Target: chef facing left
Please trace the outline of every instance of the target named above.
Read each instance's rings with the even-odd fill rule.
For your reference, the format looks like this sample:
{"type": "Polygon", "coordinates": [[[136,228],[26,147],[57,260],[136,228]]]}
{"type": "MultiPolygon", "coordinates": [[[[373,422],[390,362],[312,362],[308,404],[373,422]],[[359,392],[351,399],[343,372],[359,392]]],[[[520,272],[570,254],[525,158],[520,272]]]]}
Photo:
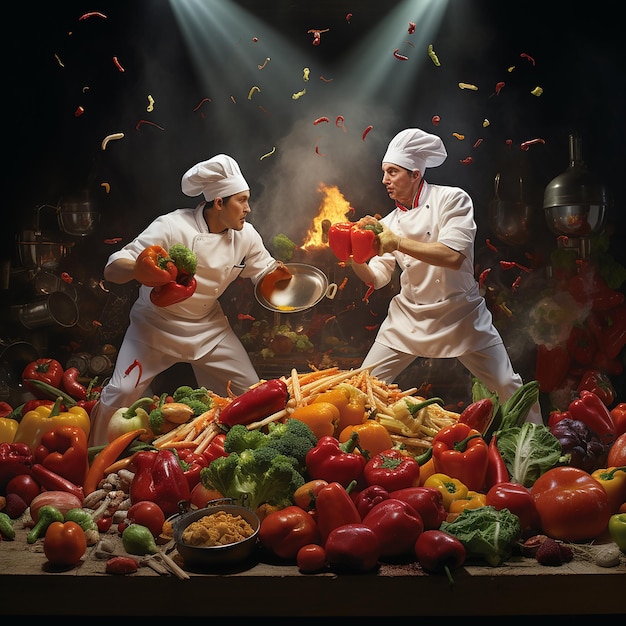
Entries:
{"type": "Polygon", "coordinates": [[[124,284],[143,276],[136,262],[142,252],[152,246],[160,246],[166,251],[178,243],[196,254],[195,291],[188,297],[168,306],[155,305],[150,297],[153,287],[142,284],[138,297],[130,310],[130,323],[119,350],[114,371],[91,415],[90,446],[108,444],[107,430],[111,417],[118,408],[128,407],[144,395],[155,377],[176,363],[190,363],[198,384],[226,398],[229,390],[238,396],[260,380],[246,351],[231,327],[218,299],[236,278],[249,278],[256,284],[262,274],[281,263],[272,257],[258,232],[246,219],[250,211],[250,190],[237,162],[228,155],[220,154],[193,166],[182,176],[181,189],[189,197],[204,196],[195,208],[181,208],[158,217],[132,241],[110,256],[104,269],[104,280],[118,284],[124,284]],[[141,367],[126,373],[137,362],[141,367]]]}

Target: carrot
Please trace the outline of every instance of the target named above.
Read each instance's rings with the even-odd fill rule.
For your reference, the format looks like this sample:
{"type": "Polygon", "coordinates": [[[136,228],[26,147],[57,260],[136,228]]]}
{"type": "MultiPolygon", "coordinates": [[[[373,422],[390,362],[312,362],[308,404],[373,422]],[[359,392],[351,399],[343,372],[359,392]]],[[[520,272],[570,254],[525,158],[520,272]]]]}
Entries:
{"type": "Polygon", "coordinates": [[[115,462],[121,454],[130,444],[135,439],[147,431],[142,428],[124,433],[105,446],[101,452],[96,456],[89,469],[83,485],[84,496],[89,495],[97,489],[99,483],[105,475],[105,470],[115,462]]]}

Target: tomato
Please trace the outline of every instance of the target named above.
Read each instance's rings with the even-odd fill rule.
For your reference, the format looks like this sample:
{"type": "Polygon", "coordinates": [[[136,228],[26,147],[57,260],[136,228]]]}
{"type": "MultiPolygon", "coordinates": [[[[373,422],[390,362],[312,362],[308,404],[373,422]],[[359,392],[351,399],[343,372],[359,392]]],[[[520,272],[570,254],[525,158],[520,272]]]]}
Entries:
{"type": "Polygon", "coordinates": [[[529,489],[523,485],[512,482],[502,482],[494,485],[486,494],[486,504],[493,507],[498,510],[507,508],[520,519],[522,532],[531,531],[540,529],[540,521],[536,506],[534,497],[529,489]]]}
{"type": "Polygon", "coordinates": [[[135,523],[147,527],[155,538],[162,532],[163,525],[165,521],[165,516],[163,510],[156,503],[149,501],[139,501],[131,506],[128,510],[127,515],[127,523],[135,523]]]}
{"type": "Polygon", "coordinates": [[[54,521],[47,528],[43,543],[43,548],[45,556],[52,565],[59,566],[74,566],[79,562],[85,553],[87,548],[84,530],[74,521],[60,522],[54,521]]]}
{"type": "Polygon", "coordinates": [[[296,560],[298,552],[303,546],[320,541],[319,529],[312,515],[300,507],[293,505],[270,513],[262,520],[258,535],[261,546],[280,559],[289,560],[296,560]]]}
{"type": "Polygon", "coordinates": [[[192,490],[190,496],[191,504],[199,508],[205,508],[208,502],[213,500],[222,499],[223,495],[219,492],[213,489],[207,489],[200,481],[192,490]]]}
{"type": "Polygon", "coordinates": [[[110,529],[112,525],[112,516],[103,516],[97,520],[96,524],[97,524],[98,531],[102,533],[106,533],[110,529]]]}
{"type": "Polygon", "coordinates": [[[626,465],[626,433],[622,433],[613,443],[609,449],[607,460],[607,467],[616,467],[626,465]]]}
{"type": "Polygon", "coordinates": [[[543,532],[554,539],[576,542],[594,539],[605,531],[612,513],[609,498],[604,488],[598,481],[585,471],[571,466],[563,466],[550,469],[539,477],[531,488],[543,532]]]}
{"type": "Polygon", "coordinates": [[[9,480],[5,489],[5,496],[12,493],[21,497],[24,502],[28,505],[30,505],[32,501],[41,491],[41,487],[30,474],[18,474],[9,480]]]}
{"type": "Polygon", "coordinates": [[[296,558],[297,565],[301,573],[314,573],[322,571],[326,566],[326,551],[321,545],[315,544],[307,544],[299,549],[296,558]]]}
{"type": "Polygon", "coordinates": [[[31,379],[37,380],[48,384],[56,388],[60,388],[64,371],[60,362],[51,358],[39,358],[27,364],[22,373],[22,380],[26,388],[38,398],[44,397],[40,390],[25,381],[31,379]]]}

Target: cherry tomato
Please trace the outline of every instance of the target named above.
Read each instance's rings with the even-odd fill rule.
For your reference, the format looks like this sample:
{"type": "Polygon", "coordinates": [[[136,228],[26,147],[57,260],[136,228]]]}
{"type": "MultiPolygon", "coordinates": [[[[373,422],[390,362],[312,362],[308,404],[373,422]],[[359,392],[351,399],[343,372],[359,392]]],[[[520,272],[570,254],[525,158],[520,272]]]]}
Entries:
{"type": "Polygon", "coordinates": [[[486,494],[486,504],[500,510],[507,507],[511,512],[519,517],[522,531],[538,530],[540,526],[539,516],[536,507],[535,500],[530,490],[523,485],[512,482],[502,482],[494,485],[486,494]]]}
{"type": "Polygon", "coordinates": [[[550,469],[538,478],[531,488],[543,532],[552,538],[575,542],[594,539],[605,531],[612,513],[609,499],[605,489],[598,481],[585,471],[571,466],[561,466],[550,469]]]}
{"type": "Polygon", "coordinates": [[[107,532],[111,528],[112,524],[112,516],[104,516],[96,521],[97,527],[99,532],[107,532]]]}
{"type": "Polygon", "coordinates": [[[41,491],[40,486],[30,474],[18,474],[9,480],[6,486],[5,491],[6,495],[13,493],[21,497],[24,502],[29,506],[31,502],[41,491]]]}
{"type": "Polygon", "coordinates": [[[156,503],[149,501],[139,501],[131,506],[128,510],[127,515],[127,523],[134,523],[142,525],[148,528],[155,538],[161,533],[165,519],[164,512],[156,503]]]}
{"type": "Polygon", "coordinates": [[[46,532],[43,543],[43,548],[45,556],[52,565],[59,566],[72,566],[77,564],[85,553],[87,548],[84,530],[74,521],[60,522],[51,522],[46,532]]]}
{"type": "Polygon", "coordinates": [[[326,566],[326,551],[321,545],[315,544],[307,544],[299,549],[296,558],[297,565],[301,573],[314,573],[322,571],[326,566]]]}

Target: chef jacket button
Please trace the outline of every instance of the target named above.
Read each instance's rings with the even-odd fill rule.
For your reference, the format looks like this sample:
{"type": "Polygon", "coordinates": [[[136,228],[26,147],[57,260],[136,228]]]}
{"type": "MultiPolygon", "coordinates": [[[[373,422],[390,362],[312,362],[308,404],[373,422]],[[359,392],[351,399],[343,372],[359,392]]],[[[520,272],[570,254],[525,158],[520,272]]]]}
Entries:
{"type": "Polygon", "coordinates": [[[439,284],[440,283],[440,279],[435,279],[435,284],[439,284]]]}
{"type": "Polygon", "coordinates": [[[214,293],[215,293],[217,294],[219,290],[217,289],[219,288],[214,288],[214,293]]]}

